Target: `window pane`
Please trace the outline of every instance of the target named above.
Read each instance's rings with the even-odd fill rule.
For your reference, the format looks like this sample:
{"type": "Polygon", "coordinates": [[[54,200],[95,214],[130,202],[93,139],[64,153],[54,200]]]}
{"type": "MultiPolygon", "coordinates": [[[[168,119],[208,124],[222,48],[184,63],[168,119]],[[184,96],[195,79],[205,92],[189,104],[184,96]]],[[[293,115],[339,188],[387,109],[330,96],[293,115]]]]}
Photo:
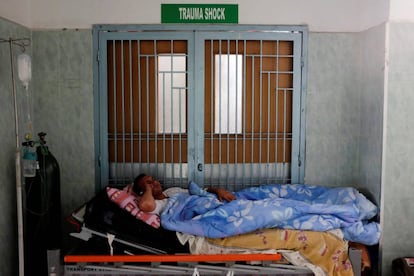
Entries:
{"type": "Polygon", "coordinates": [[[215,129],[215,133],[231,133],[235,134],[242,133],[242,115],[241,111],[242,101],[242,55],[233,54],[227,55],[220,54],[222,55],[215,55],[215,129]]]}
{"type": "Polygon", "coordinates": [[[186,56],[175,54],[173,55],[160,55],[158,58],[158,95],[157,99],[158,103],[157,109],[158,113],[157,127],[158,133],[186,133],[186,56]]]}

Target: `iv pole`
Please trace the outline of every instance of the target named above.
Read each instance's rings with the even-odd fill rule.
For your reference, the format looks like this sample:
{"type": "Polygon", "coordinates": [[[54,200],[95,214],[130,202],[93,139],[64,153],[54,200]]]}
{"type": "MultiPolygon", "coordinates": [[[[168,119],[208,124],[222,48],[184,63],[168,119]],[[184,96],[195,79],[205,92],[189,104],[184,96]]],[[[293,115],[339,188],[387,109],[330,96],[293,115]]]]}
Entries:
{"type": "Polygon", "coordinates": [[[10,38],[6,40],[0,38],[0,42],[9,42],[10,58],[11,69],[12,85],[12,89],[14,106],[15,134],[16,145],[15,158],[16,180],[17,213],[18,231],[18,244],[19,266],[19,275],[24,276],[24,243],[23,220],[23,214],[22,191],[22,186],[21,163],[21,153],[19,137],[19,128],[18,117],[17,98],[16,87],[14,73],[13,51],[12,46],[14,44],[20,46],[24,52],[25,46],[29,46],[28,41],[30,40],[26,38],[20,39],[14,39],[10,38]]]}

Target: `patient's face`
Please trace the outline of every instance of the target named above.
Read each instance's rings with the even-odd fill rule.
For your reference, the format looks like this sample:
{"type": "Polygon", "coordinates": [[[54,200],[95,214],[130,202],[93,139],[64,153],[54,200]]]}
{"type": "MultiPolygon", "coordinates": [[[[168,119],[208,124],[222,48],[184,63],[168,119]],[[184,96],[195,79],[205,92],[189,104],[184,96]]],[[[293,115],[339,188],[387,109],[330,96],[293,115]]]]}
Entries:
{"type": "Polygon", "coordinates": [[[146,187],[150,186],[152,190],[152,194],[155,196],[161,194],[162,194],[162,188],[160,182],[155,179],[151,176],[146,176],[140,181],[139,185],[141,189],[141,190],[145,191],[146,189],[146,187]]]}

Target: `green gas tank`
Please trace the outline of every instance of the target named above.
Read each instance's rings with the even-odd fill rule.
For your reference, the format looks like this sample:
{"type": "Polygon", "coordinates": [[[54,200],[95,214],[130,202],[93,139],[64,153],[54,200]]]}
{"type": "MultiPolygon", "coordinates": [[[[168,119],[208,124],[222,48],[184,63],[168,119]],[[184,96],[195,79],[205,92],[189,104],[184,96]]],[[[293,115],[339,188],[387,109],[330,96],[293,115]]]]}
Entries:
{"type": "Polygon", "coordinates": [[[36,149],[37,159],[38,166],[34,177],[25,177],[25,236],[24,240],[25,248],[25,275],[47,275],[48,271],[47,262],[47,251],[61,248],[62,231],[61,228],[61,205],[60,182],[60,170],[58,162],[49,149],[45,144],[46,143],[44,139],[45,133],[40,133],[40,142],[36,149]]]}

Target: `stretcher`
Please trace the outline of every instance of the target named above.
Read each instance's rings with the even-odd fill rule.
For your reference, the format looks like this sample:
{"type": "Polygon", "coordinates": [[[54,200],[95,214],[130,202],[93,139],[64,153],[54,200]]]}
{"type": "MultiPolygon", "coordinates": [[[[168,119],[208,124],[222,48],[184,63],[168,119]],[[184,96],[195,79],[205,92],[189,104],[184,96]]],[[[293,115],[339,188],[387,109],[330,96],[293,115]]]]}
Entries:
{"type": "Polygon", "coordinates": [[[282,255],[278,253],[272,254],[207,254],[195,255],[179,253],[177,254],[170,254],[162,249],[126,240],[115,235],[91,229],[84,224],[79,233],[72,233],[71,235],[76,238],[87,242],[96,239],[100,245],[106,244],[108,247],[109,255],[82,255],[85,253],[70,253],[64,256],[64,275],[166,275],[314,275],[309,269],[293,266],[287,263],[282,260],[282,255]],[[123,255],[112,255],[114,253],[123,255]]]}
{"type": "MultiPolygon", "coordinates": [[[[130,215],[109,202],[104,194],[100,194],[87,204],[85,214],[86,219],[79,224],[79,230],[70,235],[85,244],[87,250],[74,250],[68,253],[63,258],[64,262],[63,275],[190,275],[315,275],[310,268],[289,264],[280,253],[268,254],[209,254],[191,255],[187,249],[179,243],[174,232],[153,228],[137,220],[132,220],[130,215]],[[97,244],[96,249],[93,244],[97,244]]],[[[349,255],[354,268],[355,275],[360,275],[360,256],[356,250],[349,250],[349,255]]]]}
{"type": "Polygon", "coordinates": [[[87,275],[91,274],[96,275],[159,275],[314,275],[311,271],[307,269],[285,264],[276,263],[281,260],[281,254],[228,254],[206,255],[194,255],[178,254],[176,255],[133,255],[129,256],[121,255],[110,256],[96,255],[68,255],[64,257],[65,265],[65,275],[87,275]]]}

